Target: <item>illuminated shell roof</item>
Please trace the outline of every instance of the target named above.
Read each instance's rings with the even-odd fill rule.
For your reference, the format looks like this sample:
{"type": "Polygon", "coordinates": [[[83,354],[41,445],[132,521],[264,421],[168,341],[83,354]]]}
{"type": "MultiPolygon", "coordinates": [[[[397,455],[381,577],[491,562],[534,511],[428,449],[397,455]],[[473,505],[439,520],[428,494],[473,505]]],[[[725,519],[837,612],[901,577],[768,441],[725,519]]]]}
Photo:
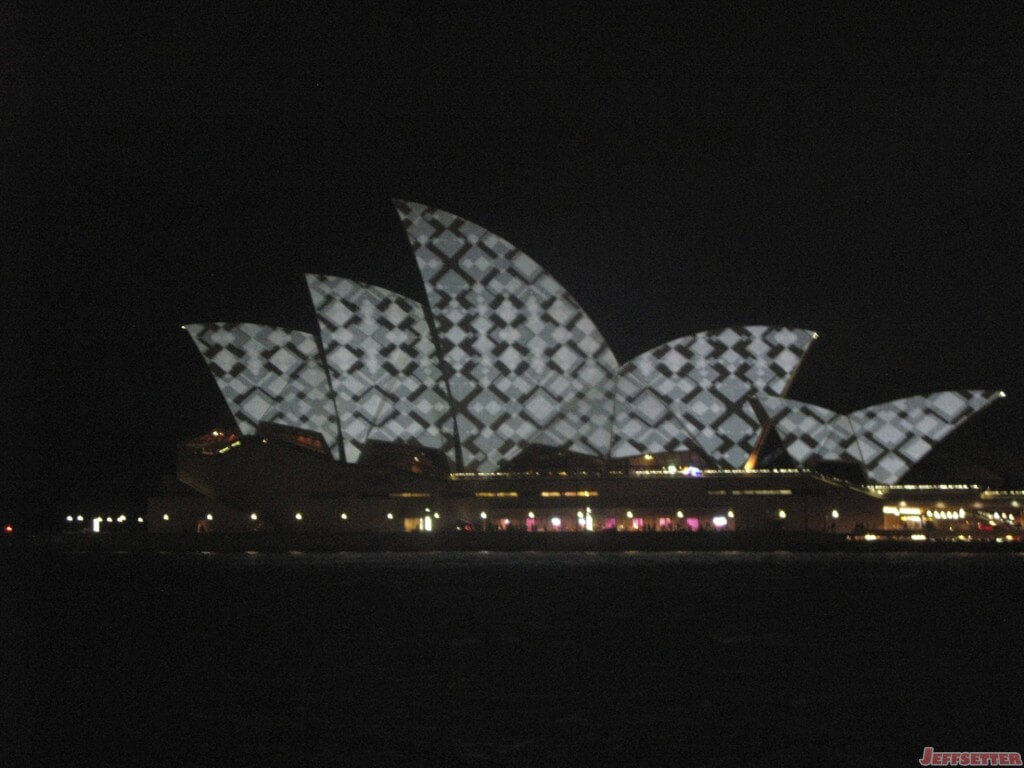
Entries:
{"type": "Polygon", "coordinates": [[[370,439],[439,449],[469,472],[495,470],[533,444],[607,458],[684,450],[701,452],[715,466],[741,468],[756,451],[766,429],[773,422],[791,458],[802,467],[823,460],[859,462],[873,483],[894,483],[956,427],[1002,394],[973,389],[912,397],[842,415],[784,397],[816,334],[804,329],[760,325],[732,327],[679,338],[656,347],[620,366],[595,324],[563,286],[527,255],[499,236],[452,213],[413,202],[394,201],[424,281],[429,307],[385,289],[329,275],[306,275],[320,335],[246,323],[213,323],[188,326],[243,434],[254,434],[261,421],[320,432],[335,458],[357,462],[370,439]]]}
{"type": "Polygon", "coordinates": [[[764,326],[741,326],[679,338],[642,354],[620,368],[616,392],[617,404],[612,457],[697,448],[722,467],[741,468],[754,451],[763,428],[750,402],[757,393],[785,394],[816,333],[801,329],[764,326]]]}
{"type": "Polygon", "coordinates": [[[536,442],[594,455],[606,455],[610,442],[610,398],[598,398],[609,406],[595,417],[587,394],[603,385],[609,395],[618,364],[595,324],[563,286],[530,257],[500,237],[456,215],[416,203],[395,201],[423,278],[436,326],[440,356],[451,394],[466,469],[491,470],[518,454],[526,443],[536,442]]]}
{"type": "Polygon", "coordinates": [[[205,359],[242,434],[255,435],[259,422],[268,422],[318,432],[323,436],[333,457],[341,458],[340,435],[330,396],[330,389],[316,339],[309,333],[270,326],[247,323],[209,323],[184,326],[205,359]]]}
{"type": "Polygon", "coordinates": [[[994,390],[957,390],[910,397],[868,407],[846,415],[837,414],[819,406],[763,395],[758,398],[775,425],[789,455],[800,465],[812,464],[820,460],[854,462],[862,466],[869,481],[878,484],[891,484],[898,481],[942,440],[968,419],[1004,395],[994,390]]]}
{"type": "Polygon", "coordinates": [[[435,351],[422,307],[418,302],[385,289],[337,277],[309,274],[306,279],[316,313],[342,434],[345,438],[345,455],[349,462],[357,462],[368,439],[395,442],[410,442],[431,448],[444,449],[454,461],[454,438],[447,426],[449,409],[443,387],[435,351]]]}

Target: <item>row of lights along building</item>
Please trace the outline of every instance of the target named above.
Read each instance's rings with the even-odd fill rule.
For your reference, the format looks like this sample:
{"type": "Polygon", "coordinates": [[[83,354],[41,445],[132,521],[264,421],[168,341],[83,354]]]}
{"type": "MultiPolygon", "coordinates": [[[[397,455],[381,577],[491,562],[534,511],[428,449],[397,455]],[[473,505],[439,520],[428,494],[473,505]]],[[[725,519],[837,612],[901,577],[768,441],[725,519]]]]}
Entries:
{"type": "Polygon", "coordinates": [[[398,461],[391,466],[339,464],[279,442],[242,440],[228,452],[212,455],[183,450],[179,458],[179,478],[170,491],[150,499],[144,525],[150,531],[204,532],[301,531],[374,531],[430,534],[445,531],[598,532],[652,532],[709,533],[736,531],[803,531],[845,534],[905,535],[929,538],[1015,540],[1020,532],[1020,507],[1024,491],[999,491],[968,484],[866,486],[805,469],[719,470],[670,463],[680,456],[646,456],[632,466],[617,469],[432,474],[410,471],[398,461]]]}

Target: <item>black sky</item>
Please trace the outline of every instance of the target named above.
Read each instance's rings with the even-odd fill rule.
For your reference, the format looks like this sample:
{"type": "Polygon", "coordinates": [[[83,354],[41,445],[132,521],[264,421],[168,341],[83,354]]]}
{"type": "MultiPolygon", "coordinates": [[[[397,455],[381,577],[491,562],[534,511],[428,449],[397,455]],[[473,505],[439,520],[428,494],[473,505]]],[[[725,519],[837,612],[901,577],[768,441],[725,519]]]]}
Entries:
{"type": "Polygon", "coordinates": [[[688,8],[630,5],[611,15],[397,5],[347,12],[279,7],[109,4],[46,15],[26,3],[0,9],[3,160],[3,440],[5,505],[83,497],[143,498],[173,466],[173,443],[230,419],[215,387],[180,325],[192,321],[243,320],[315,329],[302,274],[323,271],[373,283],[423,299],[423,289],[388,198],[400,197],[449,209],[503,235],[548,268],[588,310],[621,361],[678,335],[745,322],[794,324],[821,332],[790,394],[840,411],[943,388],[1003,388],[1010,396],[949,439],[943,448],[1024,477],[1017,449],[1024,422],[1021,349],[1022,85],[1011,13],[904,11],[889,3],[840,15],[790,10],[724,12],[711,3],[688,8]]]}

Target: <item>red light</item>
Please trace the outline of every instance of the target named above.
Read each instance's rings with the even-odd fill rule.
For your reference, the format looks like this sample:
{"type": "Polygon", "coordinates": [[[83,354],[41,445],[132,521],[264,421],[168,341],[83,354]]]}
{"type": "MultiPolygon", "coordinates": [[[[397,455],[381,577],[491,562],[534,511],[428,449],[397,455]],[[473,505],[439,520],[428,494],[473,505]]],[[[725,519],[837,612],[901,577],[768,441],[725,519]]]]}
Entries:
{"type": "Polygon", "coordinates": [[[3,529],[4,533],[9,534],[13,533],[13,526],[9,524],[6,524],[3,529]]]}

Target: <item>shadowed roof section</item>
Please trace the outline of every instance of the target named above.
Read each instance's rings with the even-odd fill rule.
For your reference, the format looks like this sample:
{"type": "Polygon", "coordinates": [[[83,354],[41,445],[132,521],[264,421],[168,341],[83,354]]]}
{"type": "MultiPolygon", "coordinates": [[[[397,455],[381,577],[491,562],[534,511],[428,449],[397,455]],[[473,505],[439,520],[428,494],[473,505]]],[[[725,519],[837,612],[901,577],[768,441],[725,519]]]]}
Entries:
{"type": "Polygon", "coordinates": [[[341,458],[341,439],[327,376],[315,336],[305,332],[249,323],[205,323],[184,326],[204,358],[242,434],[254,436],[261,421],[320,433],[335,460],[341,458]]]}
{"type": "Polygon", "coordinates": [[[531,258],[499,236],[450,212],[396,199],[395,204],[420,269],[435,323],[442,369],[448,381],[466,470],[492,470],[521,451],[530,441],[592,455],[606,455],[611,441],[612,393],[617,361],[597,328],[569,292],[531,258]]]}

